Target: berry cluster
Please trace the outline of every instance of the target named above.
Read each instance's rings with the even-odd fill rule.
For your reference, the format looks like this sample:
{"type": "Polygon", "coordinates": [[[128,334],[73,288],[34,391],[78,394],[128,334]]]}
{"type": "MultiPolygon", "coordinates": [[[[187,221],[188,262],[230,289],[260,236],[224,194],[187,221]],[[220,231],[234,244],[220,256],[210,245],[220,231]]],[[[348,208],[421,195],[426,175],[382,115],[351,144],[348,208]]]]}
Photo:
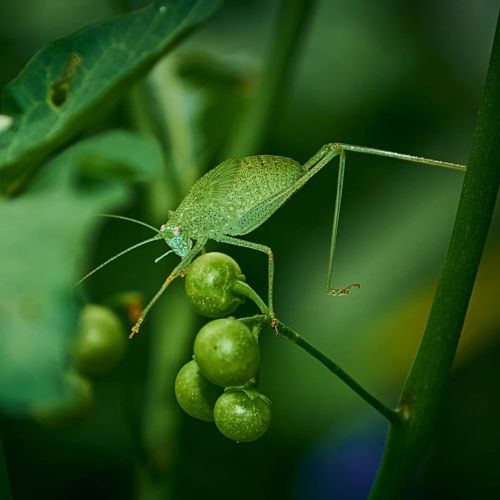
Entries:
{"type": "Polygon", "coordinates": [[[126,335],[120,320],[114,312],[107,307],[91,304],[84,307],[80,314],[78,328],[73,341],[69,363],[71,368],[65,375],[63,381],[66,397],[61,400],[38,403],[32,410],[33,418],[44,425],[51,427],[62,427],[75,423],[87,415],[91,409],[94,401],[92,384],[89,378],[93,378],[109,371],[115,367],[123,357],[126,347],[126,335]]]}
{"type": "Polygon", "coordinates": [[[177,376],[175,383],[175,392],[177,400],[182,409],[191,416],[206,421],[214,421],[218,429],[224,436],[239,442],[248,442],[256,440],[264,434],[269,427],[271,418],[271,403],[256,387],[260,358],[258,339],[259,327],[251,329],[243,320],[227,317],[245,298],[238,293],[245,278],[236,262],[230,257],[224,254],[214,252],[202,255],[195,260],[188,270],[185,283],[187,295],[199,313],[210,318],[217,318],[203,326],[198,333],[194,342],[194,359],[182,367],[177,376]]]}

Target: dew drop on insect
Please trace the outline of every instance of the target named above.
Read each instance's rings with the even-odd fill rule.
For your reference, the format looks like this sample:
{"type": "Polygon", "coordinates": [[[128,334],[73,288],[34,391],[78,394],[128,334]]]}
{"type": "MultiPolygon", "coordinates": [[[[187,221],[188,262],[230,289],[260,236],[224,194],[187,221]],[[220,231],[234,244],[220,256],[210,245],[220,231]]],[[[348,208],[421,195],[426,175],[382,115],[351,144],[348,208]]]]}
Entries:
{"type": "Polygon", "coordinates": [[[159,11],[159,13],[163,15],[165,14],[167,10],[166,6],[160,6],[159,11]]]}
{"type": "Polygon", "coordinates": [[[12,126],[13,122],[13,118],[7,115],[0,114],[0,133],[6,131],[12,126]]]}

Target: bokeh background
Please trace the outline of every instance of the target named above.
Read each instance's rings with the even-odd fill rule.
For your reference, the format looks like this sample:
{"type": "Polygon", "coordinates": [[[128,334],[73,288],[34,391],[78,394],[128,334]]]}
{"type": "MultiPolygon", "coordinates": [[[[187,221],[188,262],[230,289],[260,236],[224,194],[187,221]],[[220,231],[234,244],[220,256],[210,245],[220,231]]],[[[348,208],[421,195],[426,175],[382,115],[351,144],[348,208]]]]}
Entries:
{"type": "MultiPolygon", "coordinates": [[[[273,401],[273,424],[266,437],[252,444],[236,444],[223,438],[212,425],[192,420],[175,405],[172,387],[176,371],[190,359],[194,335],[204,320],[193,313],[179,281],[165,295],[118,370],[96,381],[96,409],[83,421],[67,429],[48,429],[24,416],[2,415],[1,433],[15,499],[251,498],[308,500],[366,498],[381,456],[387,427],[382,417],[300,349],[269,332],[262,336],[261,390],[273,401]],[[137,451],[138,439],[153,453],[156,473],[145,471],[137,451]]],[[[388,404],[395,404],[424,328],[452,228],[462,179],[458,173],[351,154],[347,158],[346,181],[334,275],[337,286],[360,281],[362,289],[338,300],[323,293],[335,189],[336,168],[326,168],[250,237],[273,248],[276,260],[275,295],[277,314],[388,404]]],[[[304,162],[326,142],[340,141],[466,164],[499,7],[497,1],[438,0],[421,2],[321,0],[311,14],[271,120],[259,145],[259,152],[287,156],[304,162]]],[[[266,67],[266,57],[279,23],[279,1],[227,1],[207,25],[192,35],[106,117],[85,132],[87,136],[114,126],[155,133],[164,146],[166,167],[180,172],[175,186],[159,181],[136,187],[134,199],[119,212],[159,225],[193,182],[206,169],[222,159],[224,141],[237,127],[237,112],[249,99],[266,67]],[[149,106],[143,89],[153,89],[158,104],[149,106]]],[[[492,226],[436,436],[413,487],[410,498],[497,498],[500,494],[499,378],[500,374],[500,220],[497,215],[492,226]]],[[[1,1],[0,5],[0,86],[13,78],[38,48],[112,14],[125,4],[92,0],[1,1]]],[[[156,266],[157,247],[137,250],[92,278],[85,286],[88,301],[107,304],[118,294],[131,291],[150,298],[174,263],[173,256],[156,266]]],[[[101,223],[80,270],[84,271],[145,236],[142,229],[115,221],[101,223]]],[[[209,248],[226,251],[239,262],[249,284],[266,296],[266,257],[250,251],[211,244],[209,248]]],[[[241,317],[255,312],[248,303],[237,312],[241,317]]]]}

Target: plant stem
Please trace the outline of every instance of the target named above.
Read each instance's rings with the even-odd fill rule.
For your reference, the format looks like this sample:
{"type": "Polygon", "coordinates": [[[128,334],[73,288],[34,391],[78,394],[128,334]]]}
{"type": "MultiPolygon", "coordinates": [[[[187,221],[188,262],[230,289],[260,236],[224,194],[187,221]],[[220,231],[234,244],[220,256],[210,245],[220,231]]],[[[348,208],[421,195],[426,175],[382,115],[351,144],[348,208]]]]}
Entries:
{"type": "Polygon", "coordinates": [[[382,463],[370,498],[389,500],[404,497],[431,439],[435,422],[439,416],[461,331],[493,213],[500,180],[500,30],[498,22],[491,55],[490,63],[469,160],[450,244],[423,339],[401,394],[399,408],[406,417],[402,425],[394,426],[390,429],[382,463]]]}
{"type": "Polygon", "coordinates": [[[0,498],[3,500],[12,500],[12,498],[7,469],[4,455],[3,446],[0,439],[0,498]]]}
{"type": "Polygon", "coordinates": [[[316,0],[282,0],[276,22],[277,27],[268,60],[263,71],[263,77],[254,97],[250,101],[244,111],[239,123],[236,124],[235,130],[226,152],[226,157],[240,157],[255,153],[258,149],[263,137],[267,134],[271,119],[275,114],[280,99],[283,95],[293,62],[296,58],[296,50],[306,30],[309,18],[316,4],[316,0]]]}
{"type": "Polygon", "coordinates": [[[268,308],[264,302],[261,298],[247,283],[237,280],[232,286],[232,292],[243,297],[245,297],[253,301],[264,315],[267,317],[269,312],[268,308]]]}
{"type": "Polygon", "coordinates": [[[242,318],[241,321],[252,322],[252,320],[260,319],[265,322],[278,333],[303,349],[317,360],[340,379],[357,394],[394,425],[401,423],[401,414],[397,411],[393,410],[386,406],[364,388],[349,375],[336,363],[320,351],[298,333],[275,318],[270,317],[268,308],[258,294],[245,282],[237,281],[233,286],[233,292],[237,293],[251,299],[261,310],[262,314],[247,318],[242,318]]]}
{"type": "Polygon", "coordinates": [[[357,382],[349,375],[336,363],[320,351],[304,338],[295,331],[278,320],[270,321],[270,325],[279,333],[295,344],[303,349],[321,363],[331,372],[339,378],[350,388],[377,411],[391,422],[393,426],[398,426],[402,421],[401,416],[397,411],[393,410],[386,406],[357,382]]]}

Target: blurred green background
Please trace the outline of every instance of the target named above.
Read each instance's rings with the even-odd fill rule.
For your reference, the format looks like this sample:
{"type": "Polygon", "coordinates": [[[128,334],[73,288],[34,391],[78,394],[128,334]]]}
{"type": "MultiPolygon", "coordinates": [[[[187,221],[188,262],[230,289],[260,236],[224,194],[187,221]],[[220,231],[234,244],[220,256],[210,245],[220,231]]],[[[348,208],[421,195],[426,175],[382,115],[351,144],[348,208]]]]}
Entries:
{"type": "MultiPolygon", "coordinates": [[[[261,390],[273,401],[273,423],[267,435],[255,444],[236,444],[222,437],[212,425],[195,421],[181,412],[173,400],[173,380],[178,369],[190,358],[192,340],[203,320],[187,305],[180,280],[165,294],[118,370],[96,381],[96,407],[88,419],[68,429],[47,429],[25,417],[3,414],[0,428],[14,499],[252,498],[305,500],[366,498],[381,455],[387,426],[384,420],[318,363],[290,343],[267,332],[262,338],[261,390]],[[152,455],[153,471],[145,469],[138,444],[142,442],[152,455]]],[[[461,174],[349,154],[334,277],[337,287],[359,281],[362,288],[339,300],[323,294],[337,169],[325,169],[248,239],[271,246],[276,260],[275,295],[277,315],[307,338],[388,404],[395,404],[423,330],[451,232],[462,179],[461,174]]],[[[488,61],[498,6],[496,1],[439,0],[422,2],[319,0],[293,59],[293,67],[259,151],[305,161],[328,141],[346,142],[466,164],[488,61]]],[[[278,1],[242,1],[228,0],[208,24],[188,38],[102,120],[86,130],[83,136],[116,127],[155,132],[163,147],[168,172],[177,172],[175,185],[169,176],[135,188],[133,200],[119,212],[159,226],[199,174],[223,158],[223,140],[236,129],[235,115],[257,85],[278,24],[278,1]],[[147,95],[158,99],[150,107],[147,95]]],[[[499,378],[500,374],[500,218],[496,216],[485,252],[436,438],[412,488],[411,498],[496,498],[500,496],[499,378]]],[[[124,2],[5,0],[0,3],[0,86],[12,79],[39,47],[122,9],[124,2]]],[[[174,264],[173,256],[156,266],[153,261],[160,252],[157,246],[138,250],[103,270],[84,285],[87,301],[107,303],[118,293],[133,291],[150,298],[174,264]]],[[[94,234],[93,244],[84,250],[81,274],[113,254],[145,237],[142,228],[106,220],[94,234]]],[[[209,248],[227,252],[239,262],[248,282],[265,297],[267,276],[265,257],[254,252],[211,244],[209,248]]],[[[240,317],[256,312],[248,303],[237,311],[240,317]]]]}

